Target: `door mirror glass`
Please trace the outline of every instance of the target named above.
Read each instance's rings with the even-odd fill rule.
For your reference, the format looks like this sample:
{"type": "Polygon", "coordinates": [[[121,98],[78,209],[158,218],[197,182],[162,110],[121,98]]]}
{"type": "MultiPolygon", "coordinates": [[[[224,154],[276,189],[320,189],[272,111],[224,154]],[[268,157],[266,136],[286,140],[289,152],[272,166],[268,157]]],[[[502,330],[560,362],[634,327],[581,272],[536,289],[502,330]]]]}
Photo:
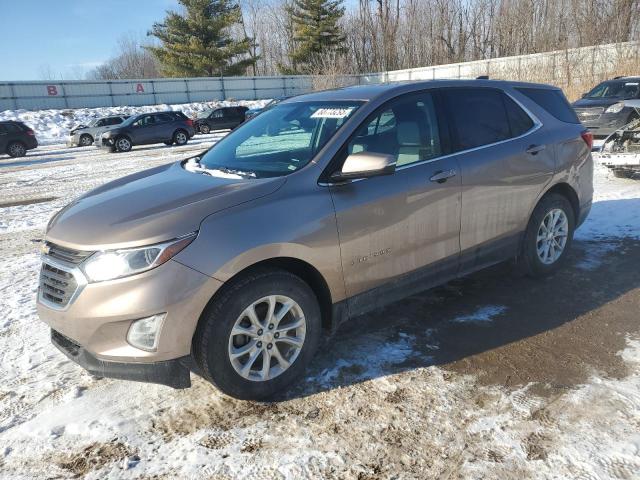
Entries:
{"type": "Polygon", "coordinates": [[[340,171],[335,172],[330,176],[331,181],[338,183],[350,180],[393,174],[396,166],[396,160],[395,156],[387,154],[371,152],[360,152],[353,153],[347,157],[340,171]]]}

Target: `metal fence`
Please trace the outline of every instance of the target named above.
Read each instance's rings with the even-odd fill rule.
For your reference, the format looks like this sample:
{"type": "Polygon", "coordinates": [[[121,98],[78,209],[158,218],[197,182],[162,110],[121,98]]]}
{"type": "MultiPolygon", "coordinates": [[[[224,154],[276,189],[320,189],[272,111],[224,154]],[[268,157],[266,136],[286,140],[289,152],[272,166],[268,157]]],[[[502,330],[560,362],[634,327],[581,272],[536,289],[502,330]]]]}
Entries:
{"type": "Polygon", "coordinates": [[[59,109],[112,106],[174,104],[232,99],[242,100],[261,99],[304,93],[315,89],[341,85],[366,84],[406,80],[418,80],[452,78],[474,78],[481,75],[497,78],[552,83],[567,89],[595,83],[614,74],[640,74],[640,42],[629,42],[526,55],[360,75],[328,76],[303,76],[235,77],[151,79],[106,81],[40,81],[0,82],[0,110],[19,109],[33,110],[44,109],[59,109]]]}

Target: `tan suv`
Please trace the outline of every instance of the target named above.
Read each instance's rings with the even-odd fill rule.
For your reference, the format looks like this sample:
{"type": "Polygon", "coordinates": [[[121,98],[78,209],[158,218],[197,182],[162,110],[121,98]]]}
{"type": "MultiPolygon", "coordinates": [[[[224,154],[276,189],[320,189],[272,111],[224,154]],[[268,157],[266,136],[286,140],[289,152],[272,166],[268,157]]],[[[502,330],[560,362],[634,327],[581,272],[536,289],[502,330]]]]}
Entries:
{"type": "Polygon", "coordinates": [[[512,258],[530,275],[544,275],[556,269],[566,257],[575,228],[587,217],[592,197],[591,137],[580,124],[561,91],[549,86],[484,80],[420,82],[357,87],[314,93],[287,100],[239,127],[201,156],[118,179],[84,195],[56,214],[48,225],[38,297],[39,316],[52,327],[52,342],[70,358],[95,375],[158,383],[178,388],[190,386],[190,371],[195,371],[228,394],[243,399],[265,398],[299,378],[313,355],[323,332],[332,332],[347,319],[473,271],[512,258]]]}

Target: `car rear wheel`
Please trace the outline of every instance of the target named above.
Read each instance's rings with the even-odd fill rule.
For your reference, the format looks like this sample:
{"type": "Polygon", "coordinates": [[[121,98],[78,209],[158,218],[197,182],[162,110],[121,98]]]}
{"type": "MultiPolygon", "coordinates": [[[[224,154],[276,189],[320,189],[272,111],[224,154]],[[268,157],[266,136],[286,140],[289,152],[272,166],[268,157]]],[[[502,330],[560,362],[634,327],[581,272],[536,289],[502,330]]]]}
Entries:
{"type": "Polygon", "coordinates": [[[205,313],[194,338],[194,356],[205,377],[225,393],[236,398],[257,400],[269,397],[282,390],[300,377],[317,349],[321,331],[320,309],[314,293],[302,279],[288,272],[279,270],[262,270],[246,276],[235,282],[213,301],[205,313]]]}
{"type": "Polygon", "coordinates": [[[202,134],[206,134],[210,133],[210,127],[206,124],[201,124],[199,128],[199,129],[202,134]]]}
{"type": "Polygon", "coordinates": [[[557,270],[562,264],[566,257],[571,245],[575,228],[575,217],[572,205],[563,195],[553,193],[545,196],[536,207],[530,219],[524,239],[521,257],[521,264],[526,274],[536,277],[546,276],[557,270]]]}
{"type": "Polygon", "coordinates": [[[116,150],[119,152],[127,152],[131,150],[132,146],[131,141],[126,137],[119,137],[115,142],[116,150]]]}
{"type": "Polygon", "coordinates": [[[82,134],[80,137],[79,141],[79,145],[82,146],[90,146],[94,141],[94,140],[91,135],[87,134],[82,134]]]}
{"type": "Polygon", "coordinates": [[[173,140],[173,142],[178,145],[183,145],[187,143],[189,138],[187,133],[183,130],[179,130],[174,133],[173,140]]]}
{"type": "Polygon", "coordinates": [[[7,153],[12,157],[21,157],[26,155],[26,148],[24,144],[20,142],[13,142],[8,145],[7,149],[7,153]]]}

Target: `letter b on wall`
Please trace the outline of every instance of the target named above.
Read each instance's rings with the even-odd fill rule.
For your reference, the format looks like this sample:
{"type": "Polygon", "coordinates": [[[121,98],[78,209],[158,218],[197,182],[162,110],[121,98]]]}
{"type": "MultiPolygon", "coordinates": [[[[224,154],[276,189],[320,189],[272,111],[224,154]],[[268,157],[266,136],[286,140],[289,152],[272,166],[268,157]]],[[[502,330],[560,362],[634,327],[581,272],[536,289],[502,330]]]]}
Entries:
{"type": "Polygon", "coordinates": [[[46,85],[47,93],[50,96],[57,96],[58,94],[57,86],[55,85],[46,85]]]}

